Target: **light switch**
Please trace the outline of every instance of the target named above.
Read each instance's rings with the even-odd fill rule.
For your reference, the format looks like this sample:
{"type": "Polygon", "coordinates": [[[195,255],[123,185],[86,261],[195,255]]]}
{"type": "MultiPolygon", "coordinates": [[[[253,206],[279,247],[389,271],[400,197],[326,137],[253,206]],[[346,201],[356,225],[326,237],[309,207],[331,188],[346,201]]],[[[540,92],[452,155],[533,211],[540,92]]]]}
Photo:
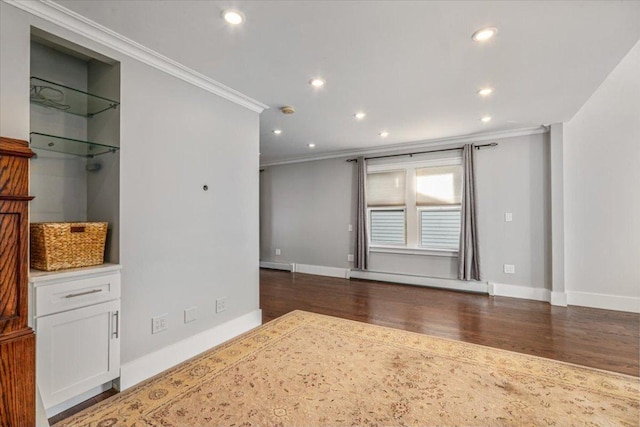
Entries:
{"type": "Polygon", "coordinates": [[[506,214],[505,212],[505,222],[512,222],[513,220],[513,214],[511,212],[507,212],[506,214]]]}
{"type": "Polygon", "coordinates": [[[197,317],[197,307],[193,306],[195,307],[191,307],[184,310],[184,323],[189,323],[195,321],[197,317]]]}
{"type": "Polygon", "coordinates": [[[348,231],[351,232],[353,231],[353,226],[354,225],[350,224],[348,226],[348,231]]]}

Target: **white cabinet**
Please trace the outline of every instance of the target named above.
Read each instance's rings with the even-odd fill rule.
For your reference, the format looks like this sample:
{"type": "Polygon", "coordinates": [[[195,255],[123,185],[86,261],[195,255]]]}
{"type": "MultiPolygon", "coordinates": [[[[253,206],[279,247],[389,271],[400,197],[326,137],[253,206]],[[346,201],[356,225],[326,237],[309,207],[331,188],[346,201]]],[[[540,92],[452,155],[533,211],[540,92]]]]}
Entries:
{"type": "Polygon", "coordinates": [[[36,375],[44,406],[48,409],[81,395],[118,377],[120,370],[120,266],[107,266],[79,269],[57,273],[32,273],[34,323],[36,332],[36,375]]]}

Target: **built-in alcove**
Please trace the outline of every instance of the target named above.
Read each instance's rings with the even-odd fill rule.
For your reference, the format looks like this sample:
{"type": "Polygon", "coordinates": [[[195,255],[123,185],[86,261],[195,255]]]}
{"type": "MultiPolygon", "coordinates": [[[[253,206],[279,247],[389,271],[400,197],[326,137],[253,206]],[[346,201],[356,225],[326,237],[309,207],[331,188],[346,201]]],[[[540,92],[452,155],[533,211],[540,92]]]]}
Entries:
{"type": "Polygon", "coordinates": [[[30,206],[30,222],[109,222],[103,265],[48,272],[32,270],[29,276],[31,296],[31,314],[36,331],[36,381],[45,415],[51,417],[110,388],[120,375],[120,284],[119,245],[120,129],[120,64],[112,59],[32,27],[30,51],[30,88],[30,145],[36,156],[30,160],[30,194],[35,197],[30,206]]]}
{"type": "Polygon", "coordinates": [[[31,161],[30,190],[35,198],[31,205],[30,222],[105,221],[109,223],[105,262],[119,263],[119,204],[120,90],[120,65],[117,61],[32,27],[31,48],[30,91],[30,144],[37,157],[31,161]]]}

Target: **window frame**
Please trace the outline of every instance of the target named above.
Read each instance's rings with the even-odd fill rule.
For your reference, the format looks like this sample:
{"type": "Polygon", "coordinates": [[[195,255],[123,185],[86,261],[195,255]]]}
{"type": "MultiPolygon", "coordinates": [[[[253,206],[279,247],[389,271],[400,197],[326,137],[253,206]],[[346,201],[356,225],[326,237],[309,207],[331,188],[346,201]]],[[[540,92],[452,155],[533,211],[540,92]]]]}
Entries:
{"type": "Polygon", "coordinates": [[[403,209],[405,213],[405,245],[371,243],[371,232],[368,233],[369,252],[377,253],[388,253],[452,257],[457,257],[459,250],[443,249],[421,246],[421,237],[420,210],[436,208],[450,208],[454,206],[461,209],[461,205],[448,205],[429,207],[416,205],[416,169],[443,166],[462,165],[462,158],[459,156],[417,160],[413,157],[403,161],[386,162],[382,161],[367,164],[367,173],[386,172],[404,170],[406,174],[405,181],[405,206],[367,207],[367,226],[370,231],[370,210],[396,210],[403,209]]]}

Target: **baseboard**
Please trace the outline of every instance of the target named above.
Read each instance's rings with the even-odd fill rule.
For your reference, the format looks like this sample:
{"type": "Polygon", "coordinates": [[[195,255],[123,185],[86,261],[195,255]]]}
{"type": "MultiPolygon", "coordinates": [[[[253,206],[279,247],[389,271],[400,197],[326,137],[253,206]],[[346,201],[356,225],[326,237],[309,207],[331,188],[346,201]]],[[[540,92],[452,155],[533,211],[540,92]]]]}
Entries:
{"type": "Polygon", "coordinates": [[[421,276],[400,274],[360,270],[350,270],[350,278],[371,280],[413,285],[439,288],[453,290],[484,293],[488,293],[487,285],[485,282],[473,281],[462,281],[454,279],[446,279],[421,276]]]}
{"type": "Polygon", "coordinates": [[[260,261],[259,264],[260,268],[272,269],[288,271],[292,271],[292,265],[288,263],[283,263],[267,261],[260,261]]]}
{"type": "Polygon", "coordinates": [[[40,393],[38,388],[36,385],[36,423],[35,427],[50,427],[50,424],[48,423],[48,419],[40,393]]]}
{"type": "Polygon", "coordinates": [[[261,310],[259,309],[185,339],[122,365],[119,384],[119,389],[123,391],[155,375],[222,343],[262,324],[262,317],[261,310]]]}
{"type": "Polygon", "coordinates": [[[112,383],[110,380],[109,382],[93,388],[85,392],[66,401],[53,406],[49,408],[45,408],[46,417],[50,418],[89,399],[98,395],[112,388],[112,383]]]}
{"type": "Polygon", "coordinates": [[[551,298],[551,294],[550,290],[543,288],[538,288],[498,283],[490,283],[490,288],[492,288],[490,295],[499,296],[532,300],[550,302],[551,298]]]}
{"type": "Polygon", "coordinates": [[[613,295],[594,293],[567,291],[567,304],[572,305],[619,311],[631,312],[636,313],[640,313],[640,298],[636,297],[632,297],[613,295]]]}
{"type": "Polygon", "coordinates": [[[565,307],[568,305],[567,302],[567,293],[565,292],[556,292],[552,291],[550,295],[550,301],[551,305],[557,306],[561,306],[565,307]]]}
{"type": "Polygon", "coordinates": [[[292,269],[290,270],[293,272],[309,274],[318,275],[348,279],[349,277],[350,269],[346,268],[341,268],[321,266],[314,265],[300,264],[296,263],[291,265],[292,269]]]}

